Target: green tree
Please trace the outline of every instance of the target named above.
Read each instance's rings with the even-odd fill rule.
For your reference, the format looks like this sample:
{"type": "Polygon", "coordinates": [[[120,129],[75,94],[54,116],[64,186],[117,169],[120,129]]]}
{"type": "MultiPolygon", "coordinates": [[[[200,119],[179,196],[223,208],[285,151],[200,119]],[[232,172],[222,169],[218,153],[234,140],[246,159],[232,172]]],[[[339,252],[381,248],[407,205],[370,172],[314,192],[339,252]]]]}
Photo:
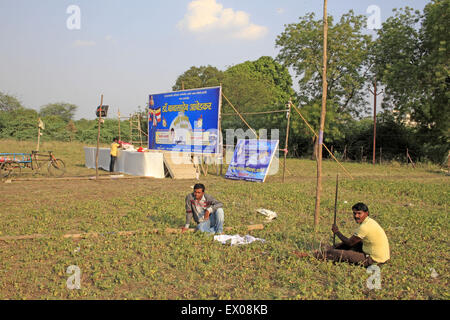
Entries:
{"type": "Polygon", "coordinates": [[[20,140],[28,140],[37,138],[38,128],[38,115],[36,110],[23,108],[19,108],[8,112],[0,112],[0,138],[14,138],[20,140]]]}
{"type": "MultiPolygon", "coordinates": [[[[75,139],[82,142],[90,144],[96,144],[97,140],[98,128],[98,120],[93,120],[81,119],[74,122],[77,130],[75,134],[75,139]]],[[[104,119],[104,123],[101,126],[100,142],[110,144],[114,137],[118,137],[118,120],[114,119],[104,119]]],[[[121,141],[130,141],[130,128],[128,120],[122,120],[120,125],[121,129],[121,141]]],[[[143,134],[143,140],[146,141],[146,136],[143,134]]]]}
{"type": "Polygon", "coordinates": [[[173,91],[177,91],[182,90],[184,84],[184,89],[191,89],[207,87],[219,86],[223,78],[223,72],[219,70],[215,67],[209,65],[207,66],[203,66],[197,67],[193,66],[188,70],[178,77],[175,84],[172,88],[173,91]]]}
{"type": "Polygon", "coordinates": [[[20,102],[16,97],[9,95],[0,92],[0,112],[2,111],[6,111],[6,112],[15,110],[23,108],[23,107],[20,102]]]}
{"type": "MultiPolygon", "coordinates": [[[[354,14],[352,10],[341,17],[336,24],[332,16],[328,16],[327,91],[327,110],[324,140],[326,142],[343,139],[345,126],[349,120],[367,110],[368,105],[364,98],[367,93],[365,87],[370,77],[371,66],[369,53],[372,43],[370,36],[364,34],[366,17],[354,14]]],[[[298,100],[302,108],[302,114],[317,133],[319,125],[322,93],[323,24],[323,19],[316,19],[314,12],[299,18],[300,22],[287,25],[283,33],[277,37],[276,46],[281,49],[277,58],[284,66],[292,68],[297,78],[299,87],[298,100]]],[[[296,143],[298,148],[305,152],[305,137],[311,142],[316,142],[315,137],[299,117],[295,116],[292,120],[292,141],[296,143]]],[[[312,150],[311,146],[307,149],[312,150]]]]}
{"type": "MultiPolygon", "coordinates": [[[[355,15],[352,10],[342,16],[336,24],[332,16],[328,16],[328,43],[327,66],[327,78],[328,86],[327,97],[330,103],[330,107],[334,107],[337,113],[350,113],[354,115],[358,115],[367,108],[364,102],[364,86],[368,80],[368,73],[370,69],[369,60],[369,51],[371,44],[371,37],[363,33],[367,17],[360,15],[355,15]]],[[[284,32],[276,38],[276,47],[280,48],[280,52],[277,58],[282,64],[293,69],[298,79],[299,89],[299,100],[304,104],[311,104],[321,99],[322,93],[322,68],[323,46],[323,19],[316,19],[313,12],[300,18],[300,22],[287,25],[284,32]]]]}
{"type": "Polygon", "coordinates": [[[448,100],[450,93],[449,55],[450,35],[448,31],[450,27],[450,0],[435,0],[426,5],[423,14],[408,7],[398,10],[394,10],[395,15],[387,19],[379,31],[375,47],[375,68],[377,77],[385,86],[384,108],[390,110],[395,109],[398,113],[400,120],[408,116],[418,124],[417,138],[422,140],[423,144],[428,145],[429,157],[435,161],[439,161],[443,154],[450,148],[449,137],[450,110],[448,100]]]}
{"type": "Polygon", "coordinates": [[[58,103],[54,103],[45,105],[40,108],[40,113],[39,113],[41,117],[52,116],[57,116],[61,117],[64,121],[69,122],[73,117],[78,107],[76,105],[62,102],[58,103]]]}
{"type": "Polygon", "coordinates": [[[272,57],[264,56],[254,61],[247,61],[229,68],[225,72],[224,87],[227,86],[228,91],[232,91],[237,90],[241,91],[239,100],[241,104],[247,105],[249,100],[254,106],[260,104],[266,105],[283,103],[287,103],[289,99],[295,95],[292,85],[292,79],[287,68],[278,63],[272,57]],[[245,94],[250,90],[255,92],[259,91],[251,88],[252,82],[261,84],[267,87],[262,97],[257,94],[245,94]],[[239,84],[235,84],[235,80],[240,80],[239,84]]]}
{"type": "MultiPolygon", "coordinates": [[[[272,57],[265,56],[253,61],[247,61],[229,68],[223,72],[212,66],[204,67],[192,67],[178,78],[175,85],[173,86],[173,90],[181,90],[182,83],[184,83],[184,88],[188,89],[214,86],[222,84],[223,92],[226,97],[240,113],[267,111],[278,109],[284,109],[290,97],[295,97],[295,92],[292,88],[292,79],[287,68],[275,61],[272,57]]],[[[244,117],[253,129],[267,128],[265,129],[285,127],[286,118],[285,114],[245,115],[244,117]]],[[[232,128],[234,129],[239,128],[248,129],[236,114],[226,99],[222,99],[222,114],[227,114],[222,117],[222,129],[232,128]]]]}
{"type": "Polygon", "coordinates": [[[45,125],[45,130],[42,130],[42,141],[70,141],[70,136],[66,128],[67,127],[67,123],[61,116],[57,115],[49,115],[42,117],[41,115],[41,119],[45,125]]]}
{"type": "MultiPolygon", "coordinates": [[[[295,96],[295,92],[292,88],[292,79],[287,68],[278,63],[272,57],[264,56],[254,61],[247,61],[229,68],[224,72],[223,89],[224,94],[237,110],[242,113],[263,112],[286,109],[285,105],[287,104],[290,98],[295,96]]],[[[283,128],[283,132],[286,125],[286,120],[285,113],[267,113],[269,114],[246,115],[244,117],[251,127],[257,130],[262,128],[267,129],[283,128]]],[[[229,128],[240,128],[247,129],[246,125],[236,115],[234,111],[225,98],[223,101],[223,113],[232,115],[223,117],[222,126],[224,129],[229,128]]]]}
{"type": "Polygon", "coordinates": [[[72,142],[76,133],[78,130],[75,124],[72,120],[70,120],[67,125],[66,128],[67,132],[68,130],[70,142],[72,142]]]}

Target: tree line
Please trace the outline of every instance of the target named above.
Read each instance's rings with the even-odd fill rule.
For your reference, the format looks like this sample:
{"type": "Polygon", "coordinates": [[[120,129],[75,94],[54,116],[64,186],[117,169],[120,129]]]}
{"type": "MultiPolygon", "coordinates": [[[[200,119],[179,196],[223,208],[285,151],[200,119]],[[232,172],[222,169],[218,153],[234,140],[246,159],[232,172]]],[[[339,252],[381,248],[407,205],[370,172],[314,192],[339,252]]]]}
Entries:
{"type": "MultiPolygon", "coordinates": [[[[448,88],[450,82],[449,67],[449,0],[433,0],[425,6],[423,12],[408,7],[393,10],[393,15],[382,24],[375,39],[366,33],[366,16],[357,15],[351,10],[337,19],[329,15],[327,76],[328,88],[328,98],[324,142],[338,157],[354,160],[371,159],[373,135],[372,100],[367,98],[374,85],[383,89],[382,109],[377,113],[377,154],[382,153],[383,160],[404,160],[406,148],[415,160],[441,163],[446,159],[450,144],[448,88]]],[[[226,99],[222,99],[222,130],[242,128],[246,129],[246,125],[235,114],[233,107],[242,113],[261,113],[245,115],[245,119],[253,129],[280,129],[279,140],[284,141],[287,118],[285,112],[273,112],[287,109],[287,103],[291,100],[317,133],[319,124],[322,89],[322,56],[323,28],[321,19],[311,13],[302,17],[295,23],[288,24],[276,40],[275,47],[279,49],[279,54],[275,57],[264,56],[254,61],[248,61],[220,70],[213,66],[192,66],[175,80],[172,90],[189,89],[222,85],[226,99]],[[293,89],[294,78],[297,83],[298,91],[293,89]],[[293,80],[289,70],[295,75],[293,80]]],[[[97,120],[72,120],[76,106],[64,103],[43,106],[39,112],[23,108],[16,98],[0,93],[0,138],[30,139],[36,137],[36,120],[38,116],[42,117],[47,126],[44,138],[69,141],[76,140],[88,143],[96,142],[97,120]]],[[[289,155],[299,157],[314,156],[316,142],[315,137],[301,118],[292,109],[288,151],[289,155]]],[[[102,129],[102,141],[109,142],[117,133],[117,121],[106,119],[102,129]]],[[[121,124],[125,138],[129,135],[129,122],[124,120],[121,124]]]]}
{"type": "MultiPolygon", "coordinates": [[[[41,129],[41,141],[64,141],[68,142],[77,141],[89,144],[96,144],[97,140],[98,126],[98,120],[89,120],[85,119],[73,120],[77,106],[63,102],[50,104],[41,107],[39,111],[32,109],[24,108],[16,98],[0,92],[0,102],[9,101],[8,108],[1,107],[0,112],[0,139],[37,140],[39,119],[44,123],[44,129],[41,129]]],[[[117,119],[105,118],[101,126],[101,135],[100,139],[101,143],[110,143],[114,137],[118,137],[119,133],[119,125],[117,119]]],[[[124,141],[130,141],[130,120],[121,120],[120,125],[121,139],[124,141]]],[[[147,131],[146,117],[145,112],[141,111],[136,113],[141,114],[141,125],[143,133],[147,131]]],[[[136,140],[137,135],[135,131],[133,137],[136,140]]],[[[143,135],[144,143],[147,138],[143,135]]]]}

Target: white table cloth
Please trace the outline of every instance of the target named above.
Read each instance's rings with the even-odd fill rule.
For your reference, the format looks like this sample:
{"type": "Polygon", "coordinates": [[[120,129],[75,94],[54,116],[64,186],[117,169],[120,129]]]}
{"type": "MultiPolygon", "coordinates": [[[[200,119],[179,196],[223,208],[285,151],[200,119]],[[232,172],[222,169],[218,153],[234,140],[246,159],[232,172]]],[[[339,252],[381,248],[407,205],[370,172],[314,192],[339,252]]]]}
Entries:
{"type": "MultiPolygon", "coordinates": [[[[163,153],[159,151],[142,152],[132,151],[118,150],[118,155],[115,166],[115,171],[132,175],[159,178],[164,178],[164,164],[163,153]]],[[[110,148],[99,148],[98,167],[107,171],[109,171],[110,159],[110,148]]],[[[86,167],[95,169],[96,149],[95,147],[84,147],[85,153],[85,163],[86,167]]]]}

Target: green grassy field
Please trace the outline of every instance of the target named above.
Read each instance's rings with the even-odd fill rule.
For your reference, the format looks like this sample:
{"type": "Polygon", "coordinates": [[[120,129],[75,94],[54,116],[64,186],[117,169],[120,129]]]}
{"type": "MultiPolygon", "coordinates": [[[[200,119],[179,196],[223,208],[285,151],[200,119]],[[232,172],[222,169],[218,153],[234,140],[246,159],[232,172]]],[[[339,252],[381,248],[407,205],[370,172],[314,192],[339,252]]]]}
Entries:
{"type": "MultiPolygon", "coordinates": [[[[278,218],[249,234],[267,240],[243,246],[222,245],[206,234],[194,233],[179,234],[151,233],[151,229],[179,228],[185,223],[184,198],[196,181],[148,178],[92,180],[46,180],[43,174],[33,175],[24,169],[24,176],[31,179],[0,184],[0,237],[36,234],[49,234],[51,238],[0,241],[0,299],[391,299],[449,299],[449,224],[448,213],[450,184],[448,176],[434,165],[420,165],[415,169],[397,164],[379,165],[344,163],[354,180],[347,177],[335,162],[324,161],[320,226],[315,241],[313,235],[316,165],[312,160],[288,159],[286,181],[282,182],[281,172],[262,183],[232,181],[216,175],[213,168],[208,176],[199,180],[206,185],[206,190],[224,203],[225,227],[235,227],[229,234],[248,234],[245,225],[263,223],[266,218],[255,211],[260,208],[277,211],[278,218]],[[356,227],[351,214],[351,205],[361,201],[368,205],[373,218],[385,229],[391,248],[391,262],[381,267],[381,289],[368,289],[366,282],[371,275],[362,267],[319,261],[310,257],[298,258],[293,251],[307,251],[321,243],[331,243],[336,173],[340,173],[338,225],[347,237],[356,227]],[[65,271],[74,264],[81,270],[81,290],[68,290],[66,282],[71,275],[65,271]],[[62,238],[63,233],[100,232],[102,236],[77,240],[62,238]],[[133,236],[118,236],[112,232],[140,230],[133,236]]],[[[84,168],[83,143],[44,142],[40,150],[51,150],[67,164],[67,176],[94,176],[95,170],[84,168]]],[[[0,142],[0,152],[31,152],[36,143],[4,140],[0,142]]]]}

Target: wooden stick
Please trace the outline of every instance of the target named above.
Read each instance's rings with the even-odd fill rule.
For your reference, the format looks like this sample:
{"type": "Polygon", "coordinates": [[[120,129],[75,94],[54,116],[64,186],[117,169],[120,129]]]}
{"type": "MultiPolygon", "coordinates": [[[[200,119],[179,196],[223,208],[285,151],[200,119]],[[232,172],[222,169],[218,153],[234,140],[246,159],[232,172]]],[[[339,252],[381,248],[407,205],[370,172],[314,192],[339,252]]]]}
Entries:
{"type": "Polygon", "coordinates": [[[41,130],[40,125],[41,120],[39,117],[38,122],[38,135],[37,146],[36,151],[39,151],[40,143],[40,134],[41,136],[40,131],[41,130]]]}
{"type": "MultiPolygon", "coordinates": [[[[100,236],[111,235],[128,236],[137,234],[142,233],[166,233],[171,234],[178,233],[182,233],[181,228],[167,228],[163,230],[159,229],[128,231],[108,232],[102,233],[96,232],[73,234],[65,234],[61,237],[64,239],[68,239],[95,238],[100,236]]],[[[51,238],[51,235],[41,234],[31,234],[33,235],[7,236],[0,237],[0,241],[4,241],[25,240],[30,240],[45,238],[51,238]]],[[[246,225],[248,231],[256,230],[260,230],[264,229],[264,224],[246,225]]],[[[223,229],[228,231],[238,228],[236,227],[227,227],[223,229]]],[[[196,230],[194,228],[190,228],[187,232],[193,232],[196,230]]]]}
{"type": "Polygon", "coordinates": [[[413,167],[414,169],[415,167],[415,165],[411,158],[409,154],[409,152],[407,152],[407,156],[409,159],[413,167]]]}
{"type": "Polygon", "coordinates": [[[407,166],[409,166],[408,155],[408,148],[406,148],[406,158],[407,166]]]}
{"type": "Polygon", "coordinates": [[[93,180],[98,179],[100,180],[105,179],[103,180],[110,179],[155,179],[152,177],[139,176],[121,175],[103,175],[101,173],[97,179],[95,176],[88,175],[90,176],[67,177],[55,178],[20,178],[12,179],[11,181],[17,182],[26,181],[61,181],[66,180],[64,181],[79,180],[93,180]]]}
{"type": "Polygon", "coordinates": [[[328,85],[327,80],[327,36],[328,30],[327,7],[327,0],[324,0],[323,21],[323,57],[322,84],[322,103],[320,120],[319,131],[319,136],[317,146],[318,146],[317,167],[316,192],[315,208],[314,217],[314,233],[316,234],[318,230],[320,210],[320,201],[322,185],[322,148],[324,136],[324,130],[326,113],[327,93],[327,89],[328,85]]]}
{"type": "MultiPolygon", "coordinates": [[[[284,165],[280,160],[279,163],[283,168],[283,170],[286,170],[289,175],[293,175],[291,171],[286,167],[288,166],[284,166],[284,165]]],[[[285,150],[281,150],[279,151],[283,151],[285,150]]]]}
{"type": "Polygon", "coordinates": [[[31,235],[13,236],[8,236],[0,237],[0,241],[18,240],[36,239],[47,237],[46,235],[40,234],[35,234],[31,235]]]}
{"type": "MultiPolygon", "coordinates": [[[[220,170],[220,175],[218,176],[222,176],[223,167],[224,159],[224,151],[223,138],[222,127],[221,123],[223,114],[222,111],[222,94],[221,94],[220,94],[219,105],[219,111],[218,115],[219,119],[218,124],[218,136],[219,140],[218,145],[221,150],[220,151],[220,167],[219,172],[220,170]]],[[[220,83],[220,93],[221,93],[222,93],[223,87],[222,89],[222,83],[220,83]]]]}
{"type": "MultiPolygon", "coordinates": [[[[335,199],[334,216],[334,225],[336,225],[337,206],[338,198],[338,180],[339,174],[337,174],[336,181],[336,186],[335,199]]],[[[335,246],[335,242],[336,234],[333,234],[333,247],[335,246]]]]}
{"type": "Polygon", "coordinates": [[[133,129],[133,124],[132,119],[133,115],[131,113],[129,118],[130,126],[130,134],[129,143],[133,144],[132,131],[133,131],[132,127],[133,129]]]}
{"type": "Polygon", "coordinates": [[[285,178],[286,162],[287,155],[288,149],[289,128],[290,126],[291,107],[292,103],[290,99],[289,102],[289,107],[287,115],[288,116],[287,119],[286,136],[285,143],[284,158],[283,169],[283,183],[285,182],[285,178]]]}
{"type": "Polygon", "coordinates": [[[141,124],[141,116],[139,113],[138,118],[138,129],[140,142],[140,146],[142,146],[142,132],[140,122],[141,124]]]}
{"type": "MultiPolygon", "coordinates": [[[[240,113],[242,115],[254,115],[265,114],[280,113],[284,113],[288,111],[289,111],[289,109],[287,110],[278,110],[272,111],[260,112],[256,112],[240,113]]],[[[221,115],[237,115],[234,113],[225,113],[221,115]]]]}
{"type": "Polygon", "coordinates": [[[119,141],[121,141],[121,137],[120,122],[120,109],[118,109],[118,129],[119,141]]]}
{"type": "Polygon", "coordinates": [[[100,131],[101,121],[102,113],[103,95],[102,93],[101,97],[101,101],[99,113],[98,124],[98,134],[97,141],[96,158],[96,177],[98,180],[98,161],[99,149],[100,131]]]}

